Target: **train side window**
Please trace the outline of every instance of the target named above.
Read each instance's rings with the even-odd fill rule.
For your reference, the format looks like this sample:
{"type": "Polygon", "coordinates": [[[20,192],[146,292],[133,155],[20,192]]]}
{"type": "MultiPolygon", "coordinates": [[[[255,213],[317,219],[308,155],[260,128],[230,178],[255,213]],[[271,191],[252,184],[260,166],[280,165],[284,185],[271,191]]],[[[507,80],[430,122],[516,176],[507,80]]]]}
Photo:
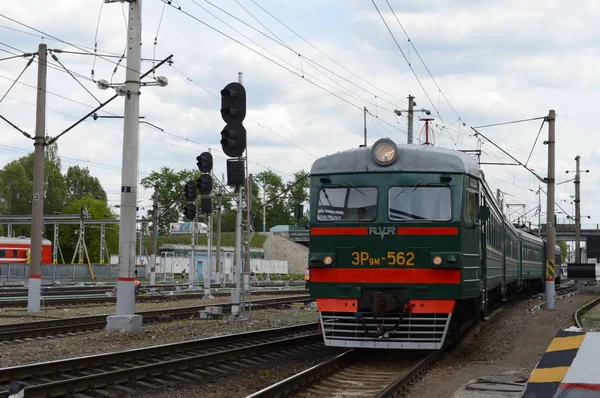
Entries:
{"type": "Polygon", "coordinates": [[[13,250],[13,254],[12,258],[18,258],[18,250],[13,250]]]}
{"type": "Polygon", "coordinates": [[[0,250],[0,258],[6,258],[6,251],[7,250],[4,249],[0,250]]]}
{"type": "Polygon", "coordinates": [[[478,209],[479,199],[477,193],[469,190],[467,193],[467,198],[465,216],[466,221],[478,222],[478,213],[477,215],[478,209]]]}

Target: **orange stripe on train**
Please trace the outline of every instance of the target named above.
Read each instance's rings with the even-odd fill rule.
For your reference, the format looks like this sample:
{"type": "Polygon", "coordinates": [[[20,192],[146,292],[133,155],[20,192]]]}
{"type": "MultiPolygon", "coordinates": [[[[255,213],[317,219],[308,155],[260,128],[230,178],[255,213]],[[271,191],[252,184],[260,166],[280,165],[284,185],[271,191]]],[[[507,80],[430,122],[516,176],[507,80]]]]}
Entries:
{"type": "Polygon", "coordinates": [[[458,269],[397,269],[375,268],[311,268],[310,275],[311,282],[350,283],[375,283],[398,284],[461,284],[461,271],[458,269]]]}
{"type": "MultiPolygon", "coordinates": [[[[454,308],[455,302],[454,300],[410,300],[410,313],[452,313],[454,308]]],[[[317,307],[319,312],[358,312],[358,299],[348,299],[326,298],[317,298],[317,307]]]]}

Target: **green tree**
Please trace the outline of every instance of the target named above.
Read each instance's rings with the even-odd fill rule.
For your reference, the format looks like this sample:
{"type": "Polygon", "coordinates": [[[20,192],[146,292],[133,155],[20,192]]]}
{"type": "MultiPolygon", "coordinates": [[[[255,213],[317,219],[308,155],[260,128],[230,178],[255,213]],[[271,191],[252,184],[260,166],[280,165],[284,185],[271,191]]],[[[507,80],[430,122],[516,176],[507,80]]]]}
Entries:
{"type": "Polygon", "coordinates": [[[276,225],[286,225],[290,223],[291,219],[291,215],[289,211],[286,197],[286,193],[284,193],[285,187],[281,176],[270,170],[257,174],[255,181],[266,191],[266,198],[265,203],[267,203],[266,217],[267,229],[276,225]]]}
{"type": "Polygon", "coordinates": [[[89,194],[93,198],[101,200],[105,202],[107,201],[107,195],[99,180],[91,175],[89,169],[85,167],[81,168],[78,166],[72,166],[68,168],[65,179],[67,190],[66,202],[71,203],[84,197],[89,194]]]}
{"type": "Polygon", "coordinates": [[[567,258],[568,252],[568,247],[566,242],[564,241],[558,241],[556,242],[559,247],[560,247],[561,253],[561,262],[565,262],[567,258]]]}
{"type": "Polygon", "coordinates": [[[296,222],[294,215],[296,211],[296,206],[299,204],[303,205],[303,213],[300,218],[299,224],[307,223],[308,219],[306,215],[308,210],[306,205],[309,199],[309,179],[307,176],[308,173],[302,170],[294,173],[294,179],[286,184],[286,188],[289,189],[287,197],[287,203],[288,211],[291,216],[291,222],[294,223],[296,222]]]}
{"type": "MultiPolygon", "coordinates": [[[[66,182],[61,170],[61,161],[58,155],[58,145],[55,143],[45,147],[44,185],[44,214],[53,214],[57,212],[61,212],[66,203],[67,191],[66,182]]],[[[29,198],[33,193],[33,172],[34,168],[33,153],[31,153],[17,160],[24,168],[27,180],[31,183],[29,198]]],[[[29,209],[27,214],[31,214],[31,207],[29,209]]]]}
{"type": "MultiPolygon", "coordinates": [[[[86,208],[91,218],[98,220],[116,220],[116,215],[112,213],[105,200],[95,198],[91,193],[83,197],[72,202],[64,208],[64,212],[70,214],[77,214],[86,208]]],[[[70,263],[73,257],[79,236],[79,225],[65,225],[60,227],[59,233],[61,248],[66,262],[70,263]]],[[[99,262],[100,258],[100,225],[90,226],[86,226],[85,233],[85,242],[91,262],[99,262]]],[[[118,253],[118,225],[106,225],[106,232],[105,237],[108,250],[109,253],[118,253]]],[[[75,262],[79,259],[77,255],[75,262]]]]}
{"type": "MultiPolygon", "coordinates": [[[[168,234],[169,230],[169,224],[177,222],[183,217],[182,210],[186,203],[183,193],[183,189],[187,181],[199,179],[200,173],[198,170],[182,170],[178,172],[167,167],[163,167],[158,171],[153,171],[146,177],[141,180],[141,185],[146,189],[154,189],[154,185],[158,186],[159,200],[159,212],[158,228],[161,235],[168,234]]],[[[148,210],[147,218],[152,219],[152,210],[148,210]]],[[[150,222],[149,228],[153,228],[150,222]]]]}

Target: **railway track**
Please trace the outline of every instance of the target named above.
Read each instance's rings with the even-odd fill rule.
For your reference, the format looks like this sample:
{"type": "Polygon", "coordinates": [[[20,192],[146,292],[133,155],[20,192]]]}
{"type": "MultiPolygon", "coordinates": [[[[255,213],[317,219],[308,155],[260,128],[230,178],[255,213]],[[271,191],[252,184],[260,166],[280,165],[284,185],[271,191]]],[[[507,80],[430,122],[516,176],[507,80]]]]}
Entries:
{"type": "Polygon", "coordinates": [[[582,318],[585,313],[592,308],[600,304],[600,297],[589,302],[578,309],[573,315],[573,320],[575,324],[578,328],[584,329],[582,323],[582,318]]]}
{"type": "MultiPolygon", "coordinates": [[[[88,297],[84,296],[57,298],[45,298],[42,296],[41,301],[42,307],[54,307],[71,306],[75,305],[79,307],[83,305],[93,305],[116,302],[116,297],[103,296],[94,296],[88,297]]],[[[186,299],[202,299],[204,293],[197,293],[162,294],[144,295],[136,296],[136,302],[145,302],[172,301],[186,299]]],[[[20,308],[27,307],[27,297],[22,299],[12,300],[6,299],[0,300],[0,304],[4,308],[20,308]]],[[[296,294],[306,292],[306,290],[287,289],[285,290],[278,290],[258,291],[251,293],[254,295],[280,295],[284,293],[296,294]]],[[[230,296],[232,292],[212,292],[213,297],[223,297],[230,296]]]]}
{"type": "MultiPolygon", "coordinates": [[[[106,315],[88,316],[20,323],[0,325],[0,343],[13,341],[51,336],[61,337],[86,332],[104,329],[106,325],[106,315]]],[[[143,324],[147,324],[185,319],[198,315],[198,311],[205,309],[208,305],[202,305],[149,311],[140,311],[135,313],[142,315],[143,324]]],[[[275,308],[296,302],[311,302],[309,295],[300,295],[290,297],[256,300],[252,301],[252,309],[275,308]]],[[[226,304],[222,304],[224,313],[230,312],[230,307],[226,304]]]]}
{"type": "MultiPolygon", "coordinates": [[[[108,285],[88,286],[82,286],[42,287],[42,295],[53,296],[64,295],[87,294],[96,294],[99,292],[105,292],[110,291],[114,288],[114,284],[106,284],[108,285]]],[[[141,285],[141,292],[169,290],[187,290],[189,286],[185,283],[179,283],[177,284],[159,284],[152,286],[145,284],[141,285]]],[[[22,296],[26,297],[29,289],[21,287],[0,287],[0,297],[9,297],[22,296]]],[[[253,283],[252,288],[259,288],[284,287],[291,286],[303,286],[304,282],[290,282],[286,283],[280,282],[275,283],[253,283]]],[[[217,284],[212,284],[210,288],[234,288],[236,284],[227,284],[223,285],[217,284]]]]}
{"type": "MultiPolygon", "coordinates": [[[[404,350],[400,352],[396,351],[368,350],[360,350],[352,349],[246,397],[247,398],[309,397],[313,398],[341,396],[386,398],[399,396],[406,393],[417,378],[426,371],[449,349],[464,338],[475,325],[474,319],[463,325],[452,340],[448,340],[446,345],[442,350],[432,351],[404,350]]],[[[490,316],[496,314],[497,309],[490,316]]]]}
{"type": "Polygon", "coordinates": [[[421,351],[403,352],[401,356],[394,352],[367,351],[369,353],[353,350],[349,350],[337,356],[251,395],[245,398],[272,397],[312,397],[310,398],[341,396],[372,397],[390,397],[395,396],[408,386],[410,382],[436,360],[438,353],[430,351],[421,351]]]}
{"type": "MultiPolygon", "coordinates": [[[[53,396],[71,396],[75,394],[79,397],[106,396],[116,396],[133,392],[137,389],[155,389],[159,387],[155,383],[158,379],[168,383],[178,383],[203,380],[212,374],[229,373],[236,368],[254,366],[260,361],[267,359],[279,350],[285,355],[293,355],[300,351],[323,349],[320,334],[317,330],[317,322],[289,327],[236,334],[97,355],[7,368],[0,369],[0,384],[2,390],[7,389],[10,382],[16,380],[26,383],[25,394],[26,398],[53,396]],[[105,391],[95,392],[98,388],[105,391]]],[[[8,391],[0,391],[0,398],[8,397],[8,391]]]]}

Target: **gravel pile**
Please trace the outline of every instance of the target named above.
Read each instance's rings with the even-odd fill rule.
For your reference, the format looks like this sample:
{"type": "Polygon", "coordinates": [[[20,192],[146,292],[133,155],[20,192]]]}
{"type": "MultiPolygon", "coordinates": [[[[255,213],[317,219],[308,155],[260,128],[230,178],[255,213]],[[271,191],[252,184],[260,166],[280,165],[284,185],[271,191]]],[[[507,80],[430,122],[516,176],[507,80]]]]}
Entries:
{"type": "Polygon", "coordinates": [[[300,244],[295,243],[283,237],[275,235],[272,233],[267,233],[267,238],[264,243],[263,247],[266,259],[273,260],[283,260],[288,262],[288,272],[295,274],[304,274],[305,271],[308,265],[308,248],[300,244]]]}
{"type": "Polygon", "coordinates": [[[455,391],[470,380],[480,377],[497,375],[507,371],[515,371],[527,379],[538,362],[557,331],[571,326],[573,313],[593,297],[589,294],[580,294],[556,301],[554,310],[539,309],[534,311],[528,311],[542,301],[538,300],[527,300],[509,304],[489,321],[482,324],[450,352],[422,379],[408,396],[412,398],[451,397],[455,391]]]}
{"type": "Polygon", "coordinates": [[[116,331],[101,331],[60,338],[39,339],[4,345],[0,351],[0,367],[6,367],[38,362],[48,361],[137,348],[236,333],[308,323],[318,321],[318,315],[317,311],[307,308],[278,310],[273,309],[255,310],[251,312],[251,320],[245,321],[229,321],[227,314],[219,320],[195,319],[143,326],[145,331],[135,334],[116,331]]]}

